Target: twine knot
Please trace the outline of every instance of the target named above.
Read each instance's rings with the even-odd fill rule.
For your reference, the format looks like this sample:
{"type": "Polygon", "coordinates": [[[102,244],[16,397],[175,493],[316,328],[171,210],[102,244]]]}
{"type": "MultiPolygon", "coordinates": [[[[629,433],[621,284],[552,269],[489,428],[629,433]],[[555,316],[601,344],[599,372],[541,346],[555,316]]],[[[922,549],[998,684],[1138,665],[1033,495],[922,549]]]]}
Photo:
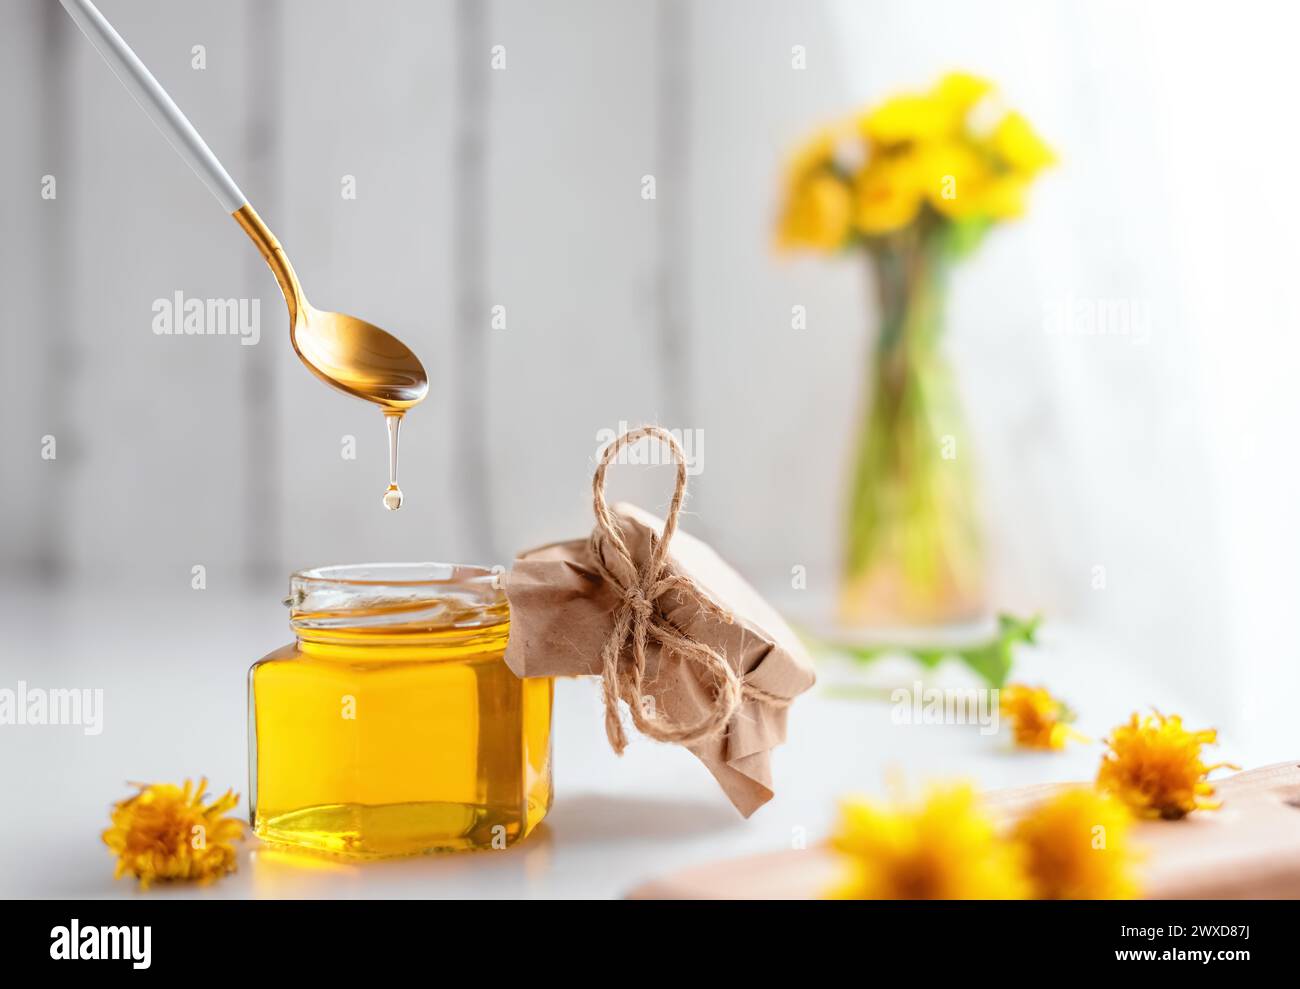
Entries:
{"type": "Polygon", "coordinates": [[[624,606],[632,611],[634,618],[644,622],[650,620],[654,613],[654,607],[640,586],[633,586],[625,591],[623,595],[624,606]]]}
{"type": "Polygon", "coordinates": [[[687,484],[686,457],[677,440],[664,428],[649,425],[623,434],[605,448],[593,478],[593,504],[596,524],[591,537],[591,555],[602,574],[620,593],[613,629],[602,650],[602,686],[607,737],[613,750],[620,756],[628,744],[617,702],[626,701],[633,722],[640,732],[659,741],[690,745],[722,733],[747,695],[782,707],[790,701],[745,684],[721,653],[671,625],[657,604],[670,590],[695,594],[702,608],[717,620],[730,623],[733,616],[713,603],[688,575],[665,575],[669,543],[674,535],[687,484]],[[677,466],[676,485],[661,534],[653,546],[651,557],[641,568],[636,565],[605,499],[605,477],[608,466],[623,448],[647,437],[660,441],[672,451],[677,466]],[[654,698],[644,693],[647,644],[654,640],[664,651],[694,666],[712,695],[709,708],[696,723],[686,724],[672,721],[655,710],[654,698]]]}

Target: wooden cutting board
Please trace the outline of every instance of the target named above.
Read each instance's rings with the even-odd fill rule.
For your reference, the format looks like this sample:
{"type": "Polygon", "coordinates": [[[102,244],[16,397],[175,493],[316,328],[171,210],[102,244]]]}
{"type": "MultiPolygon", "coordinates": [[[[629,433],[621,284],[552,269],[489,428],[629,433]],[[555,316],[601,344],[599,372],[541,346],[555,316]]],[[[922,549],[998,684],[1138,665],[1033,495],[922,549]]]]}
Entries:
{"type": "MultiPolygon", "coordinates": [[[[1139,870],[1144,897],[1151,899],[1209,898],[1218,899],[1300,898],[1300,761],[1289,761],[1215,780],[1216,798],[1224,803],[1218,811],[1194,813],[1180,821],[1141,821],[1135,827],[1135,843],[1141,843],[1145,856],[1139,870]]],[[[839,864],[825,845],[802,850],[785,850],[696,867],[644,884],[628,894],[635,899],[816,899],[838,878],[839,864]]],[[[1042,784],[988,794],[986,804],[994,813],[1013,818],[1059,788],[1061,784],[1042,784]]]]}

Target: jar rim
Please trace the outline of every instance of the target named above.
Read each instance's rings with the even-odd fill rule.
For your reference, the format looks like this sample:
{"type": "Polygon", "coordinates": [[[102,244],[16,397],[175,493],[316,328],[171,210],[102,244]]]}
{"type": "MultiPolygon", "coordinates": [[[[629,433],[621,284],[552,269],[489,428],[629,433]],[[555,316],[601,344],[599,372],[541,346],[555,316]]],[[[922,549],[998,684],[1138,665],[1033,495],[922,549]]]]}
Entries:
{"type": "Polygon", "coordinates": [[[298,570],[291,575],[291,586],[298,584],[314,585],[325,584],[370,587],[389,585],[399,587],[438,586],[452,584],[471,586],[480,584],[498,585],[502,570],[477,565],[430,562],[409,562],[405,563],[372,563],[332,565],[298,570]]]}
{"type": "Polygon", "coordinates": [[[493,570],[483,566],[424,562],[420,563],[380,563],[337,565],[297,571],[291,576],[289,597],[284,602],[290,611],[290,625],[299,633],[318,638],[322,633],[384,629],[387,633],[408,636],[455,630],[481,629],[506,623],[509,615],[499,567],[493,570]]]}

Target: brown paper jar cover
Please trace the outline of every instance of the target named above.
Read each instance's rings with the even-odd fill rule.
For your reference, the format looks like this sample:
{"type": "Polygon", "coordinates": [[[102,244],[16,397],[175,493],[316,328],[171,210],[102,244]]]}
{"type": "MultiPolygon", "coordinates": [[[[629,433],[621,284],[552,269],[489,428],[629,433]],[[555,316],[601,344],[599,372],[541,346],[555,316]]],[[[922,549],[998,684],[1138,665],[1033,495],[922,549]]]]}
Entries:
{"type": "MultiPolygon", "coordinates": [[[[671,626],[720,652],[745,685],[773,697],[746,696],[720,734],[686,746],[704,763],[741,814],[747,817],[775,795],[769,752],[786,738],[789,701],[814,685],[813,661],[802,643],[776,611],[706,544],[679,530],[672,536],[664,573],[687,576],[696,589],[673,588],[657,600],[658,612],[671,626]],[[706,594],[716,608],[705,608],[698,595],[706,594]],[[716,609],[730,613],[730,623],[718,619],[716,609]]],[[[546,545],[521,554],[503,581],[512,617],[505,662],[520,677],[602,674],[601,650],[611,634],[622,595],[593,560],[592,540],[584,538],[546,545]]],[[[654,698],[656,713],[675,722],[695,722],[711,708],[709,690],[695,667],[652,642],[647,648],[646,693],[654,698]]],[[[631,504],[621,503],[612,507],[625,542],[638,568],[649,560],[663,531],[663,521],[631,504]]]]}

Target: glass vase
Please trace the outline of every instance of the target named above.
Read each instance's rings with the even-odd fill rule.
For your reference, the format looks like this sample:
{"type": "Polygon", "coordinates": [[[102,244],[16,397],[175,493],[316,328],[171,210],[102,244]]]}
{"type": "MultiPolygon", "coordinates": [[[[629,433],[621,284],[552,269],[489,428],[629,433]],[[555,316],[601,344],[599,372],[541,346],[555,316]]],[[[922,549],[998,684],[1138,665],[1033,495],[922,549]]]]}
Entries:
{"type": "Polygon", "coordinates": [[[944,244],[936,234],[911,229],[869,251],[879,303],[880,327],[870,367],[865,417],[858,432],[848,509],[846,549],[840,599],[840,621],[851,626],[940,625],[980,618],[984,608],[984,573],[968,433],[952,370],[942,352],[948,265],[944,244]]]}

